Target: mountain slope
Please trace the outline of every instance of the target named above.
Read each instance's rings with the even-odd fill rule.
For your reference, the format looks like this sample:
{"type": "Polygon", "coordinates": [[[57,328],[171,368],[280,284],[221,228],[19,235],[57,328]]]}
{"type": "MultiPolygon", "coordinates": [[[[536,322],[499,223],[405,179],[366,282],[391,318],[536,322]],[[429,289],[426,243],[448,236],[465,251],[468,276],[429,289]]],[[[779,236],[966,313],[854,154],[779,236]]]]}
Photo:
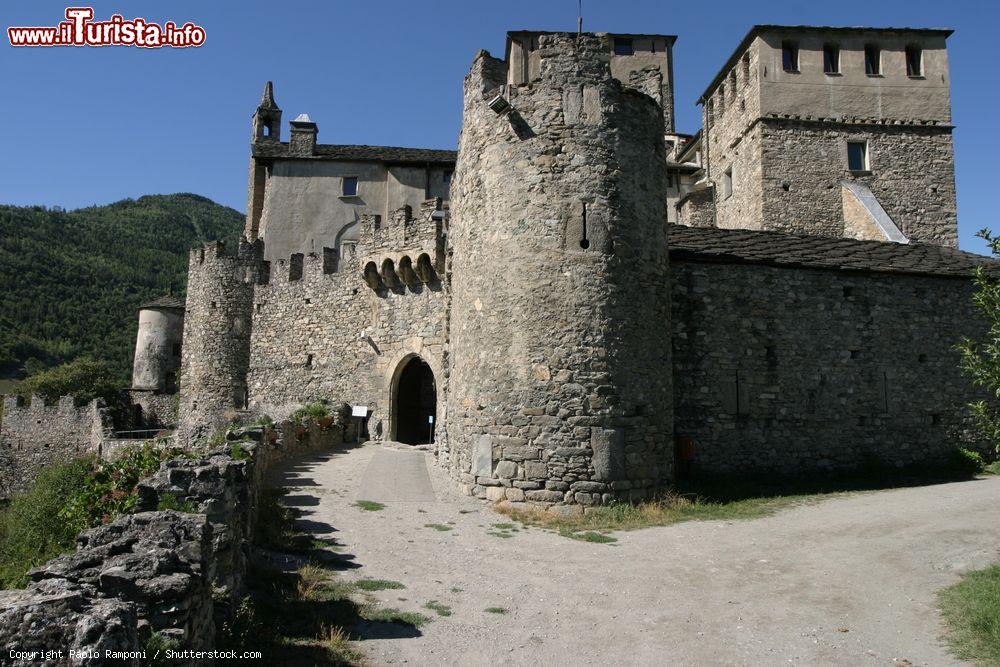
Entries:
{"type": "Polygon", "coordinates": [[[186,283],[188,249],[218,238],[235,245],[243,224],[243,214],[191,193],[149,196],[66,212],[38,207],[0,206],[0,377],[16,377],[87,354],[113,363],[124,379],[129,377],[137,320],[137,306],[173,289],[175,294],[182,294],[186,283]]]}

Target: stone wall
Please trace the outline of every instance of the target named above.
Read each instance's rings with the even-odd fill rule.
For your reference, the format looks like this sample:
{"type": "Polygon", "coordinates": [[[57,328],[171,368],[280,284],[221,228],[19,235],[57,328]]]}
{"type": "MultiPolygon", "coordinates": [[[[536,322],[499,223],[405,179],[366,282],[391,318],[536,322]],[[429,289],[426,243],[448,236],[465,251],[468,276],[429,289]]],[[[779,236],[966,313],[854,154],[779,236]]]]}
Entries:
{"type": "MultiPolygon", "coordinates": [[[[76,550],[30,571],[27,589],[0,592],[0,641],[21,651],[70,650],[100,650],[100,659],[70,664],[105,664],[103,650],[138,652],[149,633],[156,632],[177,642],[180,648],[207,651],[218,648],[217,627],[226,620],[244,595],[249,555],[266,467],[278,460],[340,445],[339,427],[324,429],[313,423],[301,437],[293,425],[286,423],[270,437],[271,429],[251,429],[233,434],[234,440],[202,457],[167,460],[153,477],[140,483],[137,513],[120,516],[109,524],[80,533],[76,550]],[[193,513],[156,509],[167,494],[179,506],[192,505],[193,513]],[[254,441],[241,441],[244,433],[254,441]]],[[[123,659],[120,664],[145,664],[141,659],[123,659]]],[[[206,664],[194,660],[178,664],[206,664]]],[[[40,664],[29,660],[22,664],[40,664]]]]}
{"type": "MultiPolygon", "coordinates": [[[[694,443],[694,472],[729,475],[814,473],[854,467],[876,459],[895,465],[932,464],[943,461],[963,439],[965,405],[976,397],[968,379],[961,374],[955,345],[962,336],[976,337],[984,328],[971,303],[972,284],[968,278],[834,271],[746,264],[700,262],[674,259],[672,285],[675,412],[675,434],[694,443]]],[[[987,451],[987,444],[972,442],[971,446],[987,451]]]]}
{"type": "Polygon", "coordinates": [[[669,352],[663,120],[656,101],[613,80],[609,68],[607,35],[539,34],[540,76],[529,84],[506,86],[506,64],[480,51],[466,80],[462,131],[452,196],[453,296],[449,365],[448,432],[452,471],[470,493],[493,499],[596,504],[618,497],[638,497],[670,478],[670,393],[669,352]],[[498,116],[486,103],[500,91],[507,95],[514,111],[498,116]]]}
{"type": "Polygon", "coordinates": [[[400,212],[389,220],[366,217],[367,229],[361,232],[356,261],[346,263],[331,273],[320,255],[310,254],[301,257],[301,273],[292,274],[292,259],[271,261],[268,281],[255,288],[248,380],[251,409],[280,418],[302,404],[335,396],[355,406],[367,406],[370,412],[369,431],[373,439],[393,438],[392,410],[393,386],[403,365],[416,355],[428,363],[434,374],[438,397],[437,421],[438,435],[443,434],[448,305],[449,300],[442,223],[432,218],[441,200],[433,200],[418,211],[400,212]],[[429,254],[430,272],[420,279],[419,257],[429,254]],[[364,274],[363,267],[371,261],[375,275],[364,274]]]}
{"type": "Polygon", "coordinates": [[[857,179],[866,185],[905,236],[913,242],[957,247],[957,218],[953,147],[950,127],[885,124],[850,124],[762,119],[761,163],[763,168],[763,195],[761,229],[790,232],[841,236],[844,231],[843,203],[840,184],[843,179],[857,179]],[[856,174],[847,171],[846,143],[849,139],[868,141],[870,172],[856,174]]]}
{"type": "Polygon", "coordinates": [[[54,404],[49,404],[39,395],[27,400],[19,396],[5,396],[3,418],[0,424],[0,498],[27,490],[41,468],[54,462],[67,460],[87,453],[100,454],[102,441],[111,435],[112,427],[110,416],[102,401],[95,400],[85,405],[78,405],[73,396],[65,396],[54,404]]]}

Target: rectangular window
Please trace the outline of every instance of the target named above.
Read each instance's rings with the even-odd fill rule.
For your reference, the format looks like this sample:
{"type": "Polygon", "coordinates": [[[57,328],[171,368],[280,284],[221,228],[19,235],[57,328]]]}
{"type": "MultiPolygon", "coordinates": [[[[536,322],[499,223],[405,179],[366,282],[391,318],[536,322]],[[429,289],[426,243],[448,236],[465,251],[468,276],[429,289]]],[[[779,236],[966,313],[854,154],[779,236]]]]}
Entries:
{"type": "Polygon", "coordinates": [[[849,141],[847,144],[848,160],[848,169],[851,171],[860,172],[869,170],[868,146],[866,141],[849,141]]]}
{"type": "Polygon", "coordinates": [[[832,44],[828,44],[823,47],[824,59],[824,72],[828,74],[835,74],[840,73],[840,55],[839,46],[832,44]]]}
{"type": "Polygon", "coordinates": [[[865,59],[865,64],[866,74],[870,76],[877,76],[881,75],[881,52],[879,47],[875,45],[867,45],[864,47],[865,59]]]}
{"type": "Polygon", "coordinates": [[[798,47],[796,43],[789,41],[782,41],[782,61],[784,70],[790,72],[797,72],[799,68],[798,57],[798,47]]]}
{"type": "Polygon", "coordinates": [[[344,177],[342,180],[342,196],[352,197],[357,196],[358,181],[358,177],[344,177]]]}
{"type": "Polygon", "coordinates": [[[916,46],[907,46],[905,51],[907,75],[913,77],[917,77],[922,76],[922,50],[916,46]]]}
{"type": "Polygon", "coordinates": [[[733,171],[731,166],[724,172],[723,179],[723,198],[727,199],[733,195],[733,171]]]}
{"type": "Polygon", "coordinates": [[[633,41],[631,39],[623,38],[614,38],[614,55],[625,56],[633,55],[634,53],[633,41]]]}

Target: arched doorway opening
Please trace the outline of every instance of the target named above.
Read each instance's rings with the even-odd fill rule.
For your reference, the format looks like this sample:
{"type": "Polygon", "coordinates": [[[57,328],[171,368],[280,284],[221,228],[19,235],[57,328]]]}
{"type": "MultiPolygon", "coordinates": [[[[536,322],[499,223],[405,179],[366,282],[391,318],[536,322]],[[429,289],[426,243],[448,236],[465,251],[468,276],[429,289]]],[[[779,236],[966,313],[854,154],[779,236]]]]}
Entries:
{"type": "Polygon", "coordinates": [[[425,444],[433,442],[433,435],[436,419],[436,387],[433,373],[429,365],[418,356],[413,356],[406,362],[399,374],[394,390],[393,410],[395,439],[406,444],[425,444]]]}

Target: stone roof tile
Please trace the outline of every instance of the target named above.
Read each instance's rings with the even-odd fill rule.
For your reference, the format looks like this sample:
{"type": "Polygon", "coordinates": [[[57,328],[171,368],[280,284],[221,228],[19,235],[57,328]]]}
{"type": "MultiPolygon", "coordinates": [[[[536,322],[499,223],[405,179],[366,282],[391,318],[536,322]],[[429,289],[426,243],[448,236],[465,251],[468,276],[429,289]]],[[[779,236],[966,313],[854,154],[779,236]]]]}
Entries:
{"type": "MultiPolygon", "coordinates": [[[[453,165],[457,157],[457,151],[432,149],[384,146],[316,144],[315,154],[304,159],[317,159],[351,161],[370,161],[396,163],[430,163],[444,165],[453,165]]],[[[252,153],[254,157],[265,158],[277,158],[288,157],[289,147],[287,142],[260,142],[252,144],[252,153]]]]}
{"type": "Polygon", "coordinates": [[[780,266],[867,272],[904,273],[968,278],[976,267],[983,266],[992,274],[1000,277],[1000,261],[984,256],[947,247],[924,244],[904,244],[788,234],[777,232],[693,227],[671,224],[667,226],[671,258],[730,263],[757,263],[780,266]]]}

